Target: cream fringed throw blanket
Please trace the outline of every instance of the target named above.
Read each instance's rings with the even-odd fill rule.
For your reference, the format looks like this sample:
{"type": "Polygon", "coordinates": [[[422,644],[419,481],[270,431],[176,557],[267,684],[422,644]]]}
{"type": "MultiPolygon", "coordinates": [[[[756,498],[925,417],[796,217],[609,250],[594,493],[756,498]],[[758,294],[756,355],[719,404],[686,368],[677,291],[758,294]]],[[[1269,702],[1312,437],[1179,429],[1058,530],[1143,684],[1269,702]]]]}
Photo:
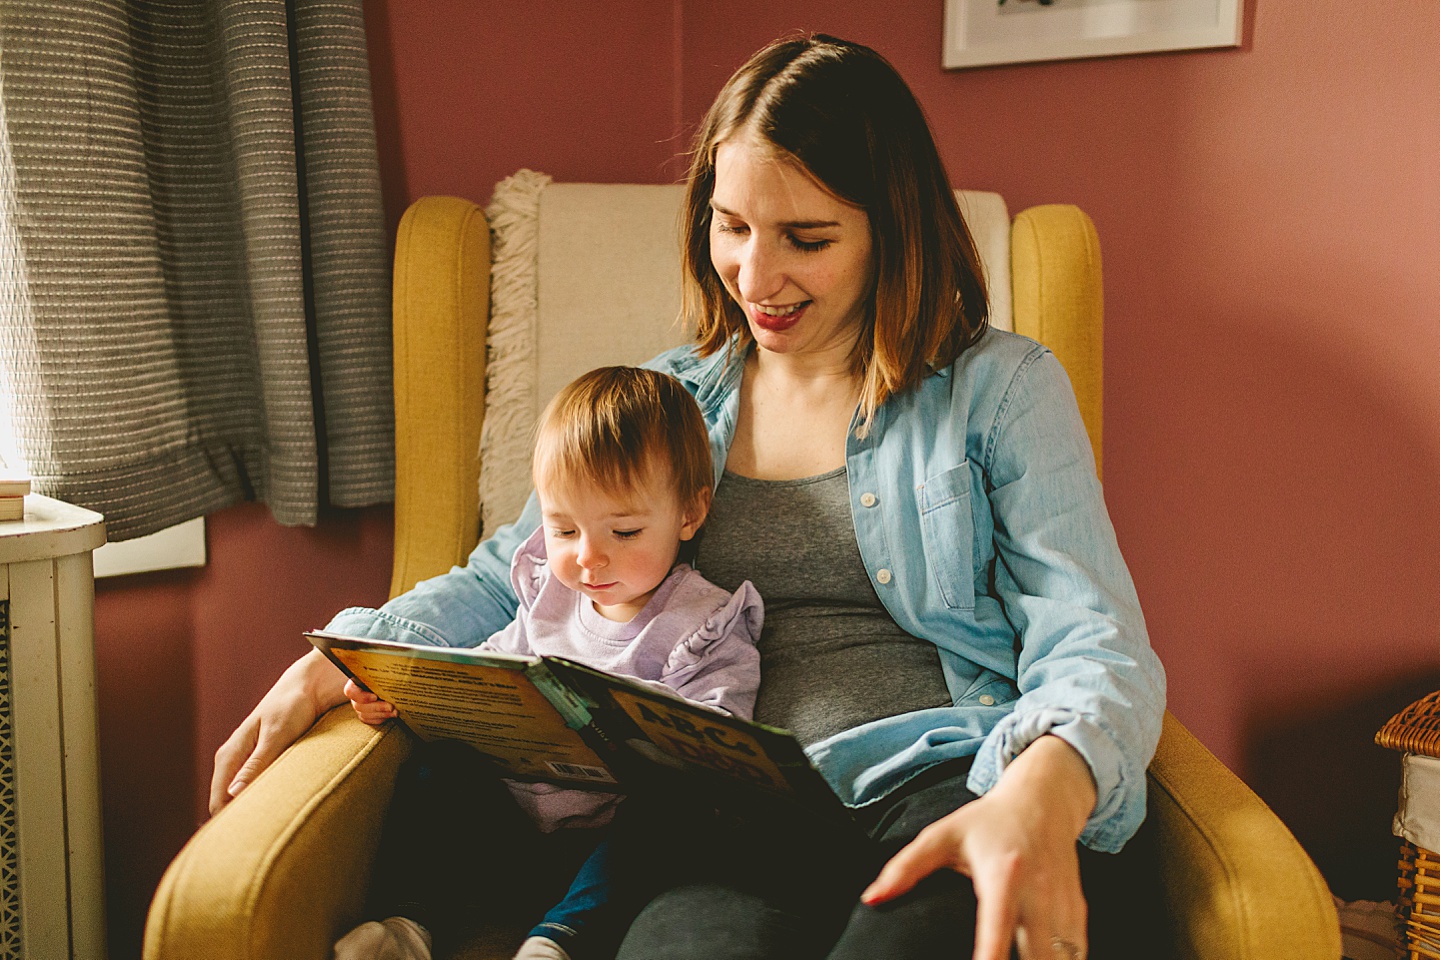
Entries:
{"type": "Polygon", "coordinates": [[[486,417],[482,430],[480,491],[484,535],[517,517],[531,488],[530,461],[533,425],[541,408],[561,387],[588,369],[609,364],[638,364],[689,338],[678,324],[680,279],[678,223],[683,187],[552,183],[546,175],[524,169],[499,184],[487,213],[491,223],[493,252],[486,417]]]}
{"type": "Polygon", "coordinates": [[[540,196],[551,177],[523,169],[497,185],[491,204],[485,209],[492,235],[491,309],[487,336],[486,415],[482,426],[480,491],[483,536],[518,515],[530,485],[530,432],[537,412],[535,338],[537,322],[537,251],[540,196]]]}

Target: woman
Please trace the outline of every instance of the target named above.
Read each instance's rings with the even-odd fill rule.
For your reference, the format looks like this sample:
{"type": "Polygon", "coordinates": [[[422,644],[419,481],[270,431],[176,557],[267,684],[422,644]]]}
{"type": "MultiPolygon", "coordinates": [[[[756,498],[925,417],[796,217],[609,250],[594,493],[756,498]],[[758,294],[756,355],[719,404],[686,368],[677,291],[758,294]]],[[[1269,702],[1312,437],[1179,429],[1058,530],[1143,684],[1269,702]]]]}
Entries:
{"type": "MultiPolygon", "coordinates": [[[[1013,943],[1023,960],[1085,957],[1114,903],[1131,919],[1146,912],[1097,879],[1133,835],[1145,816],[1145,775],[1163,714],[1163,671],[1149,647],[1134,590],[1115,542],[1074,398],[1058,361],[1035,342],[987,329],[983,275],[919,105],[892,67],[867,47],[820,36],[776,42],[758,53],[722,89],[697,138],[686,199],[684,308],[698,341],[653,361],[689,386],[704,412],[721,478],[696,566],[721,586],[752,578],[767,603],[757,719],[794,729],[839,795],[854,806],[887,860],[881,869],[752,826],[700,836],[690,868],[639,914],[620,957],[919,957],[961,951],[972,936],[978,960],[1005,960],[1013,943]]],[[[332,630],[472,646],[513,616],[515,601],[504,573],[515,548],[538,524],[533,499],[520,519],[477,548],[466,568],[423,583],[382,610],[342,612],[332,630]]],[[[211,806],[237,791],[329,706],[343,701],[342,679],[312,654],[293,665],[218,754],[211,806]]]]}

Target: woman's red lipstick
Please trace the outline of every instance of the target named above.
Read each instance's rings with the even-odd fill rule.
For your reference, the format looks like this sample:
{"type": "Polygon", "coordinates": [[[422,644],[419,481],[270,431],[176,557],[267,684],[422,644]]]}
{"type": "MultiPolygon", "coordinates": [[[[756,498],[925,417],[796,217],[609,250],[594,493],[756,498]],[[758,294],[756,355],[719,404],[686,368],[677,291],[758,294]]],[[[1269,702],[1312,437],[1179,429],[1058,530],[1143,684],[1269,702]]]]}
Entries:
{"type": "Polygon", "coordinates": [[[779,332],[789,329],[795,325],[808,308],[810,301],[806,301],[800,306],[787,314],[779,315],[773,315],[765,312],[752,305],[750,311],[753,322],[763,329],[774,332],[779,332]]]}

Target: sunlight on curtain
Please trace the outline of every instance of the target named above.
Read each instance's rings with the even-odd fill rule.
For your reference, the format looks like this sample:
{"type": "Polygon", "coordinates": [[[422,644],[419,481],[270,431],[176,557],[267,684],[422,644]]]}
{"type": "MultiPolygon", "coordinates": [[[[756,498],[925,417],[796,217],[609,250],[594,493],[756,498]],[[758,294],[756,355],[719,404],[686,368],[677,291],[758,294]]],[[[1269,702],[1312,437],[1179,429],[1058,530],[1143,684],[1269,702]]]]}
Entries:
{"type": "Polygon", "coordinates": [[[18,454],[43,492],[105,513],[112,540],[140,536],[244,499],[265,501],[283,524],[314,524],[322,505],[358,506],[390,500],[393,488],[393,427],[390,393],[389,279],[360,0],[0,0],[0,86],[11,157],[6,207],[9,258],[5,343],[18,343],[6,406],[18,454]]]}
{"type": "MultiPolygon", "coordinates": [[[[30,300],[21,239],[17,228],[14,198],[15,174],[5,121],[3,75],[0,75],[0,467],[29,477],[33,469],[22,454],[17,431],[17,418],[13,415],[22,396],[32,396],[43,402],[43,391],[39,389],[38,362],[33,334],[33,305],[30,300]]],[[[33,440],[29,445],[33,450],[43,446],[33,440]]],[[[48,421],[48,414],[42,412],[41,416],[48,421]]]]}

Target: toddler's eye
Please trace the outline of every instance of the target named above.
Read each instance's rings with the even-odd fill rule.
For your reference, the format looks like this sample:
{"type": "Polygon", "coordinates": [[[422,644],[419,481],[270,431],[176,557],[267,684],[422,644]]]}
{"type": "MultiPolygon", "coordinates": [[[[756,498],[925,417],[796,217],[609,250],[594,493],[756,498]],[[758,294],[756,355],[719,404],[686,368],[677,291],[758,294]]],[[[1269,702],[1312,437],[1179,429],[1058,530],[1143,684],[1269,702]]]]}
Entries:
{"type": "Polygon", "coordinates": [[[623,540],[633,539],[641,533],[641,528],[630,530],[616,530],[614,535],[623,540]]]}
{"type": "Polygon", "coordinates": [[[551,536],[560,539],[566,539],[574,535],[574,529],[558,529],[552,528],[551,532],[551,536]]]}

